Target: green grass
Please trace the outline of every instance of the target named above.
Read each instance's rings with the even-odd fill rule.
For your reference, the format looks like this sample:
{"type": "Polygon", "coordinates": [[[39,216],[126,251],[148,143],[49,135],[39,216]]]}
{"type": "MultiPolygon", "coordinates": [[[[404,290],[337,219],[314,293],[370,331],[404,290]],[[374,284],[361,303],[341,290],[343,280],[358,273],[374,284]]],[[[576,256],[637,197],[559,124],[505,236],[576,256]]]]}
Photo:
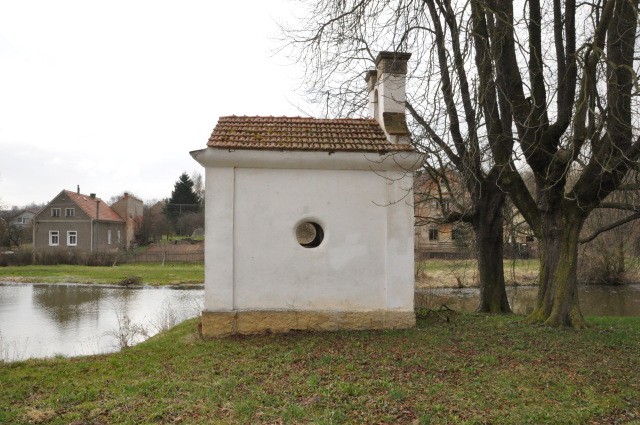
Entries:
{"type": "MultiPolygon", "coordinates": [[[[421,268],[426,271],[439,271],[448,270],[454,268],[466,267],[474,269],[476,266],[476,260],[474,259],[446,260],[448,259],[428,259],[420,261],[415,261],[415,268],[421,268]]],[[[535,259],[526,259],[504,260],[504,266],[505,270],[515,269],[521,271],[538,270],[539,266],[539,261],[536,257],[535,259]]]]}
{"type": "Polygon", "coordinates": [[[0,280],[14,280],[28,282],[56,283],[61,282],[107,284],[118,284],[127,278],[139,277],[141,282],[156,285],[204,283],[204,265],[200,263],[167,263],[163,265],[156,263],[130,263],[111,267],[96,267],[67,265],[45,266],[18,266],[0,267],[0,280]]]}
{"type": "Polygon", "coordinates": [[[299,423],[332,424],[354,423],[417,424],[581,424],[640,423],[640,318],[588,318],[595,327],[585,331],[546,328],[520,324],[518,316],[450,315],[450,323],[434,317],[420,320],[416,329],[403,331],[306,333],[231,338],[204,342],[196,336],[196,318],[137,346],[116,354],[66,359],[32,360],[0,365],[0,423],[91,424],[122,424],[173,423],[194,424],[299,423]]]}

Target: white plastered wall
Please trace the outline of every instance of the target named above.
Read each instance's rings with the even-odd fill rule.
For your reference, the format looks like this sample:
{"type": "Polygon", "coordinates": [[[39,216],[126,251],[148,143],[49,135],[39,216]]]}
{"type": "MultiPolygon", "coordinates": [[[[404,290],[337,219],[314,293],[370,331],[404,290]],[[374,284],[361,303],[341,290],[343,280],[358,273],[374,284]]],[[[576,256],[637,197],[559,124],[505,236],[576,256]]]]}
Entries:
{"type": "Polygon", "coordinates": [[[206,222],[205,311],[264,310],[272,309],[358,311],[380,310],[413,311],[413,235],[412,176],[407,165],[419,161],[415,154],[405,154],[390,161],[373,162],[360,153],[336,153],[337,157],[321,152],[272,152],[238,151],[234,153],[210,148],[195,156],[206,168],[206,222]],[[302,221],[313,221],[321,225],[324,231],[324,241],[317,248],[304,248],[296,241],[295,228],[302,221]],[[268,164],[267,168],[258,168],[257,163],[268,164]],[[373,172],[370,168],[391,168],[373,172]],[[263,161],[254,162],[257,154],[263,161]],[[302,164],[309,168],[297,168],[302,164]]]}

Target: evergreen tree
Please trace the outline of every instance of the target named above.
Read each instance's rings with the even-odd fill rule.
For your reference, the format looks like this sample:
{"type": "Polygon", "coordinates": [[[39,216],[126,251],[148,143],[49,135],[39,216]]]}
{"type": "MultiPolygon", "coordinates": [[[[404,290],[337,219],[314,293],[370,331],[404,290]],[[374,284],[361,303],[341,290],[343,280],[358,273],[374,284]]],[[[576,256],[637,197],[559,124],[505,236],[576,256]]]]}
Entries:
{"type": "Polygon", "coordinates": [[[180,217],[187,213],[199,212],[201,207],[199,196],[194,191],[194,183],[185,171],[175,184],[171,196],[164,209],[164,213],[174,225],[180,217]]]}

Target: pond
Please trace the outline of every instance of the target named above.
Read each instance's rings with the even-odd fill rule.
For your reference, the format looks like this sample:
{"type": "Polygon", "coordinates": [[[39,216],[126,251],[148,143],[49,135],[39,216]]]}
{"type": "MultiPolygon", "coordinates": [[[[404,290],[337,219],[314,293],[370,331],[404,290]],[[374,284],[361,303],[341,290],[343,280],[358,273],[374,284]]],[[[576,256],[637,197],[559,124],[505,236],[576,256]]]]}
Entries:
{"type": "MultiPolygon", "coordinates": [[[[578,291],[581,309],[585,316],[640,316],[640,284],[624,285],[625,286],[584,285],[580,286],[578,291]]],[[[474,311],[477,306],[479,298],[479,288],[439,288],[417,290],[415,298],[417,308],[437,308],[444,304],[451,309],[468,312],[474,311]]],[[[515,313],[527,314],[532,312],[536,299],[538,286],[507,287],[507,293],[510,304],[515,313]]]]}
{"type": "Polygon", "coordinates": [[[204,294],[201,285],[193,289],[162,287],[128,287],[97,285],[62,284],[17,284],[0,282],[0,361],[11,361],[37,357],[72,356],[104,353],[117,351],[124,345],[133,345],[160,331],[201,313],[204,294]]]}
{"type": "MultiPolygon", "coordinates": [[[[204,291],[201,286],[190,289],[166,287],[146,287],[126,288],[119,286],[66,284],[17,284],[0,282],[0,361],[8,361],[57,356],[73,356],[105,353],[117,351],[124,345],[133,345],[160,331],[201,313],[204,295],[204,291]]],[[[581,306],[584,314],[590,316],[640,316],[640,284],[615,287],[609,286],[580,286],[579,293],[581,306]]],[[[446,289],[421,289],[416,292],[416,307],[437,308],[443,304],[453,309],[472,312],[478,303],[478,288],[446,289]]],[[[508,287],[508,296],[515,313],[528,313],[532,311],[538,287],[532,286],[508,287]]]]}

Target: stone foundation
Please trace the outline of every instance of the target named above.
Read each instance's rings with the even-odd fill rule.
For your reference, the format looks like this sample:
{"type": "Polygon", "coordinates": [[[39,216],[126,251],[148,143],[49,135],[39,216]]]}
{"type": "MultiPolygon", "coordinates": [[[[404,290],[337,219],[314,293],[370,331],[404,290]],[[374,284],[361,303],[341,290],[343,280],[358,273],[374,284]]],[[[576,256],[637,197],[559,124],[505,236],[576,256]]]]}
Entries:
{"type": "Polygon", "coordinates": [[[388,311],[384,310],[366,311],[305,311],[283,310],[237,310],[235,311],[202,311],[202,336],[207,339],[221,337],[236,334],[254,334],[268,332],[281,333],[293,330],[327,331],[348,330],[403,329],[414,327],[416,322],[414,311],[388,311]]]}

